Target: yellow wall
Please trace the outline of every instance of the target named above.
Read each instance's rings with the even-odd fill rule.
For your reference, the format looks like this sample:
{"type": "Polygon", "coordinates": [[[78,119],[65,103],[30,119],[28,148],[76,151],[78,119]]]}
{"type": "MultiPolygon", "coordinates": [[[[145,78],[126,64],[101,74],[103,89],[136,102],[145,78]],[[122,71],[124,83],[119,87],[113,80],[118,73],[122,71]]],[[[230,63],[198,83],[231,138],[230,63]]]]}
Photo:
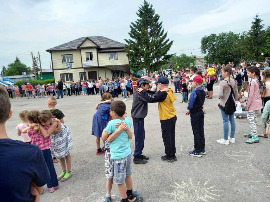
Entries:
{"type": "Polygon", "coordinates": [[[96,44],[95,44],[91,41],[88,39],[79,47],[91,47],[95,46],[96,48],[96,44]]]}
{"type": "Polygon", "coordinates": [[[79,75],[80,72],[84,72],[84,69],[80,68],[81,69],[73,69],[67,70],[69,69],[63,70],[55,70],[54,73],[55,81],[61,80],[60,79],[60,74],[65,73],[73,73],[73,79],[76,83],[77,82],[80,80],[79,75]]]}
{"type": "Polygon", "coordinates": [[[103,79],[107,78],[111,79],[112,77],[112,71],[110,69],[104,68],[89,68],[85,69],[87,76],[88,79],[88,71],[97,71],[97,78],[101,77],[103,79]]]}
{"type": "Polygon", "coordinates": [[[82,67],[81,58],[80,50],[73,50],[68,51],[52,51],[52,55],[53,67],[55,69],[66,68],[66,63],[62,63],[62,55],[67,54],[73,54],[73,61],[72,66],[73,68],[78,67],[82,67]]]}
{"type": "Polygon", "coordinates": [[[118,60],[109,60],[109,53],[99,53],[98,57],[99,61],[99,66],[103,66],[116,65],[124,65],[129,64],[128,58],[125,52],[117,52],[118,54],[118,60]]]}

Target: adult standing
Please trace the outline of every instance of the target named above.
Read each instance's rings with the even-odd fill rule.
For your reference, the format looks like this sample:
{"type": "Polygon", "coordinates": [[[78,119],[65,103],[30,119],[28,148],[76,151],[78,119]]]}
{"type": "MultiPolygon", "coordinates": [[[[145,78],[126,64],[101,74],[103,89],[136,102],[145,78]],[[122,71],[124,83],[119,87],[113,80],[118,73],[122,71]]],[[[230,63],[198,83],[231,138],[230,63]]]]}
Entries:
{"type": "Polygon", "coordinates": [[[266,64],[267,62],[269,67],[270,65],[270,61],[268,57],[266,57],[265,60],[266,64]]]}
{"type": "Polygon", "coordinates": [[[180,92],[178,93],[182,92],[180,90],[180,76],[178,72],[176,70],[175,72],[175,76],[174,74],[173,80],[175,88],[175,93],[180,92]]]}
{"type": "Polygon", "coordinates": [[[13,98],[13,88],[9,83],[7,87],[6,87],[9,97],[9,98],[13,98]]]}
{"type": "Polygon", "coordinates": [[[50,177],[48,169],[41,151],[37,146],[29,144],[23,143],[25,142],[9,139],[8,137],[5,124],[7,120],[9,120],[12,115],[11,106],[7,93],[3,87],[0,87],[0,156],[0,191],[1,201],[19,201],[32,202],[35,200],[39,200],[39,196],[43,191],[43,186],[49,181],[50,177]]]}
{"type": "Polygon", "coordinates": [[[61,79],[59,82],[58,80],[57,91],[57,96],[58,94],[57,99],[59,99],[60,94],[62,99],[63,97],[63,83],[61,79]]]}
{"type": "Polygon", "coordinates": [[[29,83],[28,82],[26,86],[27,96],[29,100],[30,95],[32,97],[33,86],[29,83]]]}

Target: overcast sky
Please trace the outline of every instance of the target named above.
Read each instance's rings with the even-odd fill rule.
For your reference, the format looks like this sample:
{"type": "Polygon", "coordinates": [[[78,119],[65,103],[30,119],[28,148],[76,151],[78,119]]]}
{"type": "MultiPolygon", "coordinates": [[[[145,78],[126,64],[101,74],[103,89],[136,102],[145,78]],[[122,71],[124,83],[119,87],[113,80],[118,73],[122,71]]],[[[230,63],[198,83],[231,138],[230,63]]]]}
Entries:
{"type": "MultiPolygon", "coordinates": [[[[115,1],[107,0],[0,0],[0,69],[5,66],[14,61],[16,56],[20,58],[22,62],[32,67],[31,50],[36,56],[38,51],[41,53],[42,68],[49,68],[51,61],[50,54],[45,50],[81,37],[90,36],[104,36],[120,42],[129,37],[128,35],[130,23],[135,21],[137,17],[136,13],[143,0],[119,0],[115,1]]],[[[270,9],[269,0],[179,0],[150,0],[163,23],[164,28],[168,33],[168,37],[175,42],[169,52],[178,54],[182,53],[200,55],[200,42],[202,37],[208,34],[232,31],[238,33],[249,30],[254,17],[258,13],[263,20],[264,26],[270,26],[270,9]]]]}

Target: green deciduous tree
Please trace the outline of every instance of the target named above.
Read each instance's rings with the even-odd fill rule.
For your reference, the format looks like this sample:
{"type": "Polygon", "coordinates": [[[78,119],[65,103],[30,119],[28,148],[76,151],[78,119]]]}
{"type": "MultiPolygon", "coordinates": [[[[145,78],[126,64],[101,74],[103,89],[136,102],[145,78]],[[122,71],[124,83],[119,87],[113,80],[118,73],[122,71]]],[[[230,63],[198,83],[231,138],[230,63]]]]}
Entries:
{"type": "Polygon", "coordinates": [[[148,69],[148,75],[150,71],[157,70],[162,64],[166,63],[171,56],[167,53],[171,47],[173,42],[167,39],[167,34],[164,30],[160,21],[160,16],[157,14],[155,12],[152,5],[146,1],[144,1],[143,5],[140,6],[137,13],[138,19],[134,22],[131,23],[129,33],[130,39],[125,39],[126,43],[125,50],[129,58],[130,62],[130,67],[133,71],[137,71],[144,68],[148,69]]]}
{"type": "Polygon", "coordinates": [[[183,68],[187,68],[190,67],[191,62],[194,66],[195,58],[192,56],[188,56],[185,54],[181,54],[180,56],[176,56],[175,53],[169,60],[167,64],[162,65],[162,69],[168,69],[172,67],[173,70],[179,70],[183,68]]]}
{"type": "Polygon", "coordinates": [[[1,75],[5,75],[6,67],[4,65],[2,68],[1,75]]]}
{"type": "Polygon", "coordinates": [[[216,62],[217,63],[223,63],[225,64],[231,61],[235,63],[239,63],[240,59],[245,59],[249,61],[262,61],[264,56],[261,54],[269,55],[270,51],[270,27],[265,30],[263,29],[264,25],[262,24],[262,20],[256,15],[249,31],[238,34],[232,32],[216,34],[212,34],[208,36],[204,36],[201,41],[201,49],[202,53],[206,55],[205,58],[208,63],[216,62]]]}
{"type": "Polygon", "coordinates": [[[23,72],[26,72],[28,75],[31,71],[30,67],[27,67],[25,64],[21,63],[21,62],[17,56],[15,60],[13,63],[9,64],[7,68],[4,73],[5,76],[20,75],[22,75],[23,72]]]}

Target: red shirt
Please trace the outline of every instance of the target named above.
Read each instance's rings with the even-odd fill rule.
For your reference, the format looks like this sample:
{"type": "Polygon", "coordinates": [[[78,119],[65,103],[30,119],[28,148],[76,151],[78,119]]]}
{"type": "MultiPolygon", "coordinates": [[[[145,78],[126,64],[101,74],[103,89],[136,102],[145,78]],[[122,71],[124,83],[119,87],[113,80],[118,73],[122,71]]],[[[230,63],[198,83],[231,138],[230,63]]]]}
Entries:
{"type": "Polygon", "coordinates": [[[30,84],[29,83],[26,87],[27,92],[28,91],[32,91],[33,89],[32,85],[30,84]]]}
{"type": "Polygon", "coordinates": [[[132,82],[132,86],[135,90],[137,87],[137,82],[135,81],[132,82]]]}
{"type": "MultiPolygon", "coordinates": [[[[51,144],[51,138],[49,137],[45,138],[42,134],[43,133],[36,134],[34,131],[34,129],[30,128],[27,132],[31,139],[31,144],[36,145],[42,150],[45,150],[50,148],[51,144]]],[[[47,130],[51,127],[49,126],[44,126],[44,129],[47,130]]]]}

